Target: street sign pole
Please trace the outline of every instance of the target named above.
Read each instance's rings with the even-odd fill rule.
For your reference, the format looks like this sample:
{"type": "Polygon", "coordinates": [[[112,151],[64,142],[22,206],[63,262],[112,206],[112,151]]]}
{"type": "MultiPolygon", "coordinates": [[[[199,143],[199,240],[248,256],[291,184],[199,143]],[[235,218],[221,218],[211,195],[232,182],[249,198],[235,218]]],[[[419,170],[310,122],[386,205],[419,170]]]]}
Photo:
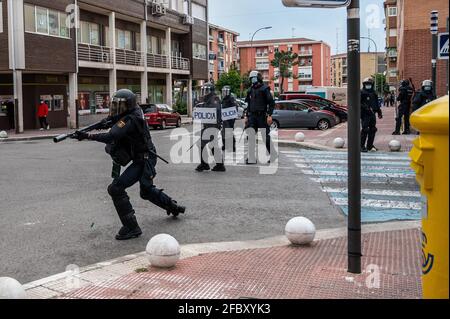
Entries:
{"type": "Polygon", "coordinates": [[[430,29],[432,36],[432,72],[433,92],[434,96],[436,96],[437,78],[437,70],[438,46],[438,11],[433,10],[431,13],[431,18],[430,29]]]}
{"type": "Polygon", "coordinates": [[[360,5],[359,0],[352,0],[347,9],[347,18],[348,54],[347,58],[348,64],[348,103],[349,107],[348,126],[348,137],[349,141],[348,154],[348,254],[348,272],[357,274],[361,273],[361,203],[361,144],[360,123],[361,105],[360,96],[360,26],[360,5]]]}

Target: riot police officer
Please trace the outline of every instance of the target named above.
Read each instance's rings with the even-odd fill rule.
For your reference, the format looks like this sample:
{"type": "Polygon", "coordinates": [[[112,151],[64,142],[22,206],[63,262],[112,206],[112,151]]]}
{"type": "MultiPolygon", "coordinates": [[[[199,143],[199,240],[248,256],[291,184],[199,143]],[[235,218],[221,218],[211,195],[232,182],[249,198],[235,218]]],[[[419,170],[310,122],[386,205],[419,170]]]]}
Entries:
{"type": "Polygon", "coordinates": [[[361,122],[362,126],[361,137],[361,152],[374,151],[378,150],[374,146],[374,142],[377,130],[376,123],[376,114],[378,114],[378,118],[381,119],[383,118],[382,111],[379,105],[378,97],[374,89],[374,80],[371,78],[366,78],[363,82],[363,88],[361,92],[361,122]]]}
{"type": "Polygon", "coordinates": [[[414,92],[410,84],[409,80],[402,80],[400,84],[399,93],[397,100],[400,104],[398,108],[398,114],[396,120],[396,126],[395,130],[391,135],[400,135],[400,130],[402,122],[402,119],[404,119],[404,130],[402,134],[406,135],[410,133],[410,120],[409,122],[410,114],[411,102],[414,92]]]}
{"type": "MultiPolygon", "coordinates": [[[[233,132],[235,124],[236,119],[223,120],[222,138],[223,148],[222,148],[225,152],[225,147],[228,146],[226,142],[232,139],[232,143],[233,151],[234,153],[236,150],[236,140],[233,132]]],[[[231,93],[231,86],[224,86],[222,89],[222,109],[227,109],[232,108],[236,110],[236,115],[238,110],[238,105],[236,100],[231,93]]]]}
{"type": "Polygon", "coordinates": [[[423,81],[421,90],[418,92],[416,94],[413,101],[413,112],[414,112],[419,109],[423,106],[436,99],[436,97],[433,92],[433,82],[430,80],[426,80],[424,81],[423,81]]]}
{"type": "Polygon", "coordinates": [[[217,120],[215,124],[202,124],[201,137],[201,149],[200,153],[201,157],[201,163],[196,169],[196,171],[201,172],[210,170],[210,166],[203,156],[205,148],[210,143],[214,141],[216,142],[212,151],[216,161],[216,165],[211,171],[222,172],[226,171],[224,163],[223,153],[221,149],[218,148],[218,144],[219,132],[222,124],[221,117],[221,105],[219,97],[215,94],[215,87],[213,83],[209,82],[202,86],[201,91],[201,103],[197,104],[196,107],[209,108],[214,109],[217,115],[217,120]]]}
{"type": "Polygon", "coordinates": [[[156,173],[155,167],[157,161],[156,150],[151,138],[148,126],[144,118],[142,109],[136,104],[136,95],[129,90],[123,89],[116,92],[113,96],[110,109],[111,129],[108,133],[91,134],[81,131],[77,131],[74,137],[80,141],[85,139],[105,143],[107,153],[113,158],[113,181],[108,187],[108,192],[112,199],[115,207],[123,226],[116,236],[116,240],[124,240],[139,237],[142,233],[137,221],[134,210],[127,194],[126,189],[138,182],[140,183],[140,195],[142,199],[148,200],[166,211],[168,215],[177,216],[185,211],[185,207],[181,206],[153,184],[156,173]],[[130,166],[120,176],[120,166],[126,167],[131,162],[130,166]]]}
{"type": "MultiPolygon", "coordinates": [[[[251,88],[247,91],[247,96],[245,101],[248,105],[245,117],[246,128],[253,128],[257,134],[258,129],[264,129],[265,133],[263,135],[268,153],[270,154],[272,161],[274,158],[274,149],[272,146],[270,135],[270,128],[273,122],[272,117],[275,105],[273,97],[268,86],[264,84],[262,76],[258,71],[253,71],[248,75],[251,82],[251,88]]],[[[255,164],[250,162],[247,157],[246,164],[255,164]]]]}

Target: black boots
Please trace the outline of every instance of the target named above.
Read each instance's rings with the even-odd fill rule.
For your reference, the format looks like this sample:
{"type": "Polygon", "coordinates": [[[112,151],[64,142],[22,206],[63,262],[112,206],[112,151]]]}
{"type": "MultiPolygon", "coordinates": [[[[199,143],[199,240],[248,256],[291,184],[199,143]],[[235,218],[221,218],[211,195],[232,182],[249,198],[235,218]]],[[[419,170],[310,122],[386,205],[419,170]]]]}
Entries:
{"type": "Polygon", "coordinates": [[[209,164],[205,163],[201,163],[196,169],[196,171],[201,172],[206,171],[204,170],[209,171],[210,169],[210,168],[209,164]]]}
{"type": "Polygon", "coordinates": [[[175,218],[180,214],[184,214],[186,209],[186,207],[178,205],[177,201],[172,200],[172,201],[167,210],[167,214],[168,216],[173,215],[174,219],[175,218]]]}
{"type": "Polygon", "coordinates": [[[139,237],[139,236],[143,234],[137,222],[136,218],[134,214],[130,214],[125,216],[120,217],[121,220],[123,225],[119,232],[116,236],[116,240],[126,240],[139,237]]]}
{"type": "Polygon", "coordinates": [[[217,172],[225,172],[226,170],[225,165],[223,163],[220,163],[216,164],[214,168],[213,167],[212,171],[217,172]]]}

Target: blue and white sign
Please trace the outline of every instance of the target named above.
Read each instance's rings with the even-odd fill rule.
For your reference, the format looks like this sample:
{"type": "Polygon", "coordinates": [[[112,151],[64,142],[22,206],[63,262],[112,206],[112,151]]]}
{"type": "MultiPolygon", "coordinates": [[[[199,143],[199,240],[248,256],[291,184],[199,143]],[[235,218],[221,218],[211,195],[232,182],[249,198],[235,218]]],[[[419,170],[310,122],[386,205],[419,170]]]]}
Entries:
{"type": "Polygon", "coordinates": [[[193,120],[195,123],[210,124],[217,124],[217,113],[216,109],[212,108],[194,108],[193,113],[193,120]]]}
{"type": "Polygon", "coordinates": [[[238,113],[236,108],[234,107],[228,107],[230,108],[226,108],[222,109],[222,120],[225,121],[236,119],[238,118],[238,113]]]}
{"type": "Polygon", "coordinates": [[[439,36],[438,45],[439,43],[438,52],[438,58],[441,59],[449,59],[449,34],[448,32],[446,33],[440,33],[439,36]]]}

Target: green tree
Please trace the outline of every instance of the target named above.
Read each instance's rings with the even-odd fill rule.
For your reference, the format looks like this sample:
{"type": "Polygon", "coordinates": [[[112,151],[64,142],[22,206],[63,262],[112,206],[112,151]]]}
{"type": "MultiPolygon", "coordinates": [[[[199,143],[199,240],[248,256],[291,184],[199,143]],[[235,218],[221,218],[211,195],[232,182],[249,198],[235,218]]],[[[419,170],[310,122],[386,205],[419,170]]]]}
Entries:
{"type": "Polygon", "coordinates": [[[379,96],[383,96],[384,94],[389,93],[389,85],[387,84],[386,77],[385,75],[381,73],[377,73],[377,74],[372,75],[372,77],[376,84],[377,93],[379,96]]]}
{"type": "Polygon", "coordinates": [[[231,87],[231,92],[235,94],[239,94],[241,90],[242,79],[239,73],[236,69],[232,68],[228,73],[225,73],[221,75],[221,76],[216,83],[216,88],[220,91],[221,91],[223,87],[227,85],[231,87]]]}
{"type": "Polygon", "coordinates": [[[280,84],[280,91],[281,95],[284,91],[284,85],[285,79],[298,78],[298,76],[293,74],[293,72],[289,70],[294,66],[299,64],[298,54],[294,53],[290,51],[287,52],[283,51],[275,52],[275,56],[271,63],[272,66],[279,69],[279,73],[275,75],[274,80],[281,79],[280,84]]]}

